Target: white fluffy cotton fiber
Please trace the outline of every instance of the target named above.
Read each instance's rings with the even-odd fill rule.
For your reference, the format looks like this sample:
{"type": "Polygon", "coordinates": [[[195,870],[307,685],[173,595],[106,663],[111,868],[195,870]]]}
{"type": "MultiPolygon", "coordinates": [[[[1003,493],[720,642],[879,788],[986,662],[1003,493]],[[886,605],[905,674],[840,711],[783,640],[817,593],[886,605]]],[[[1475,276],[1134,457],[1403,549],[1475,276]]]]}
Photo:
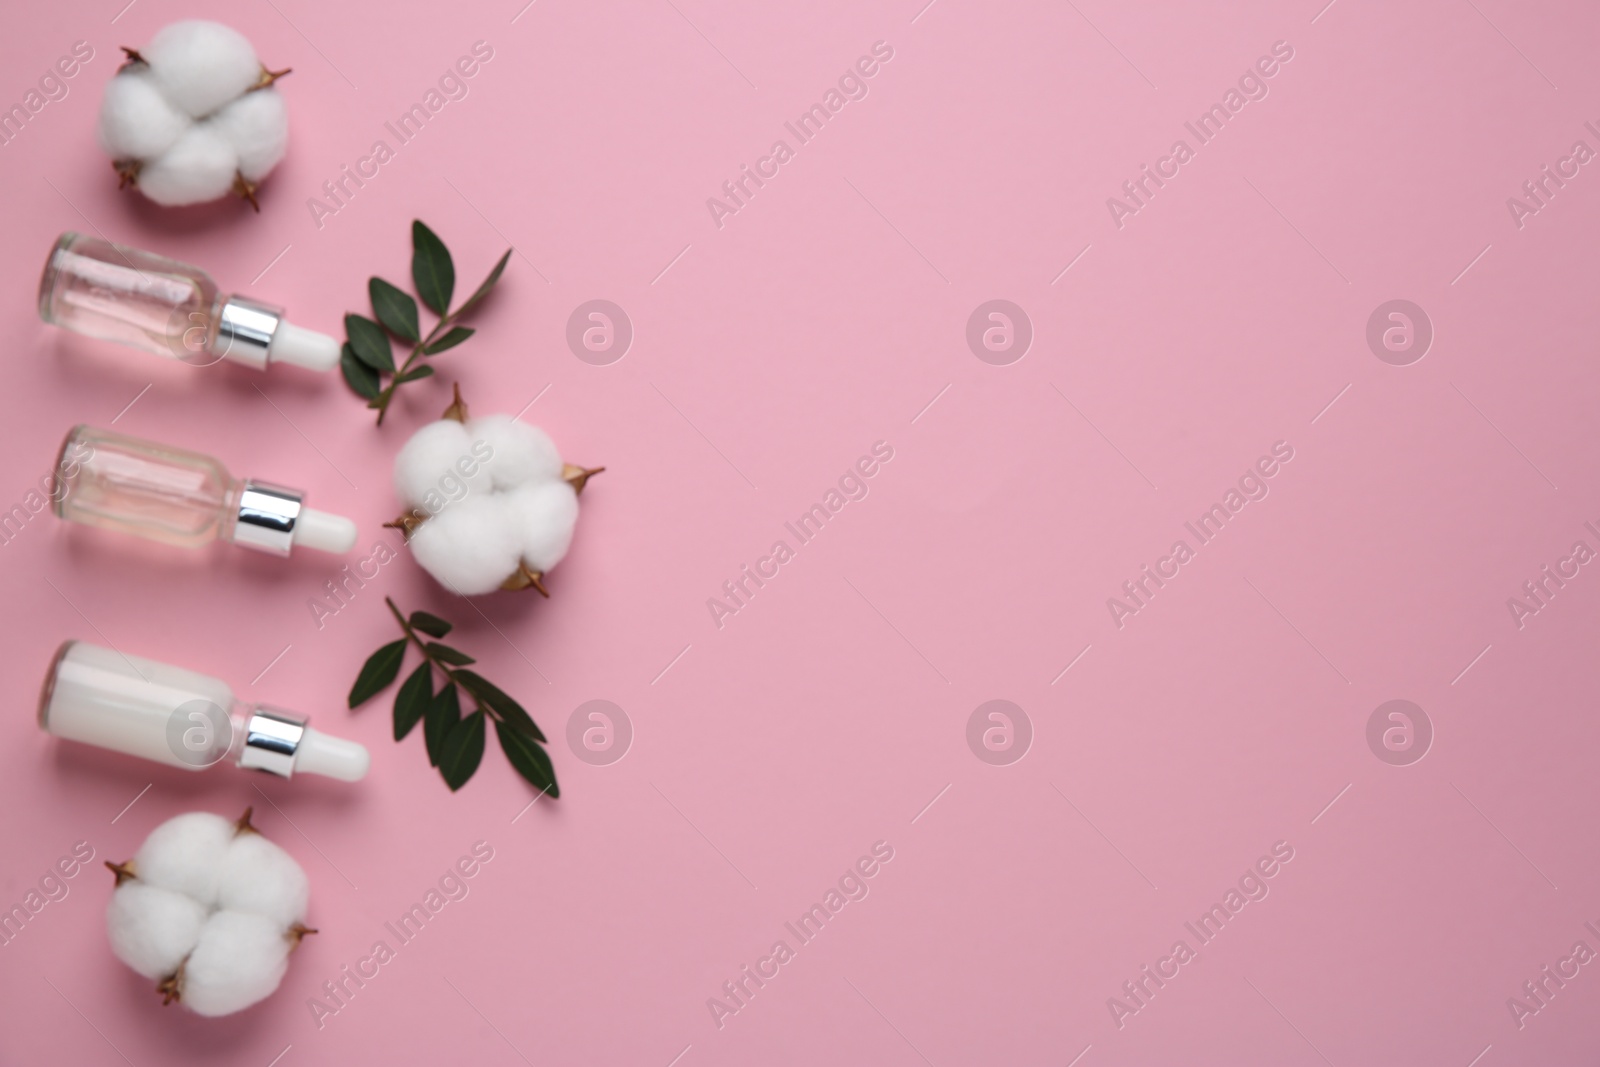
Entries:
{"type": "Polygon", "coordinates": [[[210,21],[192,20],[168,24],[143,48],[130,52],[130,61],[107,84],[99,117],[98,139],[121,173],[154,202],[172,207],[214,200],[235,190],[253,202],[256,185],[280,162],[287,148],[288,116],[283,97],[271,86],[277,75],[264,69],[249,41],[232,28],[210,21]]]}
{"type": "Polygon", "coordinates": [[[401,449],[395,460],[394,481],[396,493],[409,509],[409,544],[418,563],[445,587],[460,595],[479,595],[535,583],[560,562],[570,547],[579,511],[578,492],[584,478],[595,472],[566,466],[552,440],[541,430],[503,414],[461,421],[448,417],[422,427],[401,449]]]}
{"type": "Polygon", "coordinates": [[[107,910],[108,937],[115,955],[142,976],[159,980],[158,991],[203,1016],[229,1015],[262,1000],[277,988],[286,971],[289,954],[309,930],[303,924],[308,904],[308,881],[294,858],[249,825],[249,810],[237,824],[204,811],[180,815],[156,828],[128,864],[110,865],[119,878],[107,910]]]}

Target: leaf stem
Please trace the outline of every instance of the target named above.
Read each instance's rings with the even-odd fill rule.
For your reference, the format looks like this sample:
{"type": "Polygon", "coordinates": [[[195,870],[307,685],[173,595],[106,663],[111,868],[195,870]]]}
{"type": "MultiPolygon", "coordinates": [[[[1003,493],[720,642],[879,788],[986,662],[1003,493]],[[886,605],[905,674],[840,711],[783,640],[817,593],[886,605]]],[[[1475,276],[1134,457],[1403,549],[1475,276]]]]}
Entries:
{"type": "Polygon", "coordinates": [[[486,705],[482,701],[471,689],[457,681],[454,670],[431,653],[400,610],[390,597],[386,596],[385,602],[397,620],[405,635],[416,647],[426,661],[445,676],[448,684],[456,685],[458,690],[465,691],[472,699],[476,710],[485,712],[486,716],[497,722],[503,721],[498,714],[486,705]]]}
{"type": "Polygon", "coordinates": [[[395,372],[390,382],[382,391],[379,396],[377,424],[381,426],[388,407],[404,375],[427,346],[431,344],[445,327],[453,323],[455,315],[459,314],[459,307],[456,312],[443,315],[426,337],[416,344],[411,352],[395,372]]]}

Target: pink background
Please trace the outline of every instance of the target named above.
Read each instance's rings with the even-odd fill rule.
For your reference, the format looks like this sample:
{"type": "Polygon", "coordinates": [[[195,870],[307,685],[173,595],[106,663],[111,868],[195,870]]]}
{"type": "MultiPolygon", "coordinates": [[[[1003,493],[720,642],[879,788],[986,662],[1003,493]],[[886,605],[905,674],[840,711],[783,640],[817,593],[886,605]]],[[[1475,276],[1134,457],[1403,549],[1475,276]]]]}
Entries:
{"type": "Polygon", "coordinates": [[[1588,566],[1520,630],[1505,602],[1599,523],[1593,244],[1600,231],[1600,179],[1589,165],[1519,230],[1505,202],[1600,120],[1600,16],[1587,4],[1469,0],[1168,4],[669,0],[229,5],[226,15],[287,78],[293,145],[253,214],[238,205],[168,213],[121,192],[92,135],[99,91],[128,46],[204,5],[115,0],[17,7],[0,39],[0,101],[9,107],[78,39],[96,56],[0,155],[5,224],[0,311],[9,348],[2,507],[22,501],[71,423],[86,422],[215,452],[237,473],[290,483],[359,520],[363,557],[395,512],[389,458],[459,382],[478,412],[526,409],[572,459],[610,468],[587,492],[574,551],[548,582],[554,596],[454,601],[402,555],[319,631],[308,606],[342,561],[307,553],[285,563],[227,547],[187,555],[37,517],[0,550],[10,714],[0,757],[5,906],[81,840],[96,859],[0,953],[4,1063],[813,1064],[1580,1064],[1600,1053],[1600,972],[1588,965],[1520,1031],[1505,1002],[1600,923],[1595,702],[1600,579],[1588,566]],[[34,312],[35,276],[60,230],[92,232],[206,266],[223,286],[287,304],[295,321],[334,331],[375,273],[406,283],[410,219],[428,220],[454,251],[463,290],[512,242],[519,251],[469,343],[437,359],[439,377],[406,390],[381,431],[336,377],[176,365],[46,328],[34,312]],[[313,936],[270,1001],[222,1021],[169,1009],[109,952],[102,926],[109,874],[162,819],[197,807],[234,815],[247,804],[311,876],[313,936]],[[203,670],[371,747],[374,771],[362,785],[181,772],[55,741],[34,728],[35,687],[53,647],[70,636],[203,670]],[[364,655],[396,635],[382,596],[455,619],[459,639],[550,733],[563,799],[538,803],[492,746],[471,785],[452,797],[427,765],[420,736],[392,743],[386,697],[351,714],[343,698],[364,655]],[[705,604],[880,439],[895,457],[813,543],[719,630],[705,604]],[[480,39],[495,51],[469,88],[319,229],[305,204],[480,39]],[[1227,528],[1119,630],[1105,604],[1279,440],[1295,455],[1227,528]],[[1105,204],[1280,39],[1295,58],[1121,230],[1105,204]],[[895,55],[843,111],[720,230],[704,205],[881,39],[895,55]],[[1106,1005],[1279,840],[1295,855],[1212,944],[1119,1029],[1106,1005]],[[895,859],[720,1030],[706,1004],[880,839],[895,859]],[[480,839],[495,859],[320,1030],[307,1004],[480,839]],[[1364,340],[1368,315],[1395,297],[1421,304],[1436,330],[1430,352],[1408,367],[1380,362],[1364,340]],[[619,363],[587,365],[564,342],[572,309],[597,297],[624,307],[636,337],[619,363]],[[633,722],[633,750],[609,767],[580,762],[563,739],[573,708],[614,700],[633,722]],[[1367,747],[1368,716],[1399,697],[1421,705],[1436,731],[1427,759],[1393,767],[1367,747]],[[964,341],[972,309],[996,297],[1022,306],[1036,335],[1020,362],[989,366],[964,341]],[[996,698],[1024,708],[1035,736],[1019,763],[986,765],[965,741],[972,710],[996,698]]]}

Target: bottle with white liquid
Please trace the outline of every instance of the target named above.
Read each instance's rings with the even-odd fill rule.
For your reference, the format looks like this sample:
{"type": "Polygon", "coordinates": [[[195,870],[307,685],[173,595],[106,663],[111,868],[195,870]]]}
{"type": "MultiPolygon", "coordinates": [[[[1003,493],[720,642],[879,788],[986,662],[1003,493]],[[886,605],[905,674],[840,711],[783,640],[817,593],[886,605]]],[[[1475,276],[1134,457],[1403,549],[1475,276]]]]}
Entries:
{"type": "Polygon", "coordinates": [[[229,360],[263,371],[272,362],[285,362],[320,371],[331,370],[339,362],[340,346],[336,338],[292,325],[285,319],[283,309],[239,295],[221,294],[211,278],[198,268],[154,254],[71,232],[62,235],[50,253],[39,284],[39,312],[43,321],[95,338],[114,341],[198,366],[229,360]]]}
{"type": "Polygon", "coordinates": [[[223,680],[79,641],[66,641],[56,653],[43,684],[38,713],[40,728],[55,736],[175,766],[201,770],[227,760],[242,768],[262,770],[287,778],[300,771],[353,782],[365,777],[371,760],[363,745],[321,733],[307,726],[307,718],[278,708],[240,702],[223,680]]]}
{"type": "Polygon", "coordinates": [[[82,425],[71,430],[63,442],[56,469],[60,472],[59,491],[53,494],[55,513],[63,519],[138,535],[161,543],[194,548],[219,538],[270,554],[287,556],[296,544],[332,553],[347,553],[355,544],[357,529],[350,519],[303,507],[304,493],[261,481],[235,479],[218,460],[201,454],[82,425]]]}

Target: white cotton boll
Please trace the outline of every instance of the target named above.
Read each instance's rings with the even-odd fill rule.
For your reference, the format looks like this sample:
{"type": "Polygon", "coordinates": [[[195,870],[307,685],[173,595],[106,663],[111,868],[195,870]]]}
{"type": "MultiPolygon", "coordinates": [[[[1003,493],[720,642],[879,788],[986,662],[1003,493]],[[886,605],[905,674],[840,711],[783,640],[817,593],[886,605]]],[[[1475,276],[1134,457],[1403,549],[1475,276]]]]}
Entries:
{"type": "Polygon", "coordinates": [[[395,460],[394,481],[396,493],[408,506],[433,511],[449,498],[451,489],[460,496],[458,480],[466,485],[469,494],[488,490],[490,483],[489,476],[472,451],[472,440],[462,423],[446,419],[423,426],[402,447],[395,460]],[[460,469],[463,458],[474,472],[471,477],[463,476],[460,469]]]}
{"type": "Polygon", "coordinates": [[[287,109],[283,97],[271,87],[247,93],[224,106],[208,122],[228,140],[235,150],[240,174],[249,181],[257,181],[265,177],[282,159],[287,149],[288,133],[287,109]]]}
{"type": "Polygon", "coordinates": [[[512,491],[504,497],[521,545],[522,558],[530,569],[546,573],[558,564],[568,551],[574,534],[579,507],[576,491],[567,482],[556,480],[526,485],[512,491]]]}
{"type": "Polygon", "coordinates": [[[471,496],[452,504],[426,521],[416,530],[409,543],[417,562],[446,587],[460,595],[481,595],[495,590],[516,571],[522,545],[499,496],[471,496]]]}
{"type": "Polygon", "coordinates": [[[225,856],[235,836],[235,824],[220,816],[202,811],[177,816],[156,828],[134,856],[133,865],[140,881],[185,895],[208,907],[217,901],[219,876],[225,856]]]}
{"type": "MultiPolygon", "coordinates": [[[[512,589],[530,586],[525,570],[545,574],[562,560],[570,546],[578,513],[577,489],[562,477],[565,466],[556,445],[543,430],[502,414],[471,419],[462,426],[448,417],[423,427],[403,446],[395,461],[395,491],[414,510],[406,521],[415,560],[448,590],[468,596],[493,592],[512,580],[512,589]],[[464,478],[456,466],[465,443],[478,467],[473,478],[464,478]]],[[[462,407],[458,390],[452,413],[462,407]]]]}
{"type": "Polygon", "coordinates": [[[214,200],[228,193],[233,185],[239,162],[237,153],[227,138],[209,124],[203,122],[188,129],[169,150],[143,165],[138,175],[137,186],[150,200],[165,206],[178,206],[214,200]]]}
{"type": "Polygon", "coordinates": [[[234,911],[219,911],[203,927],[197,944],[185,963],[180,990],[182,1004],[201,1016],[221,1016],[252,1006],[276,990],[286,971],[291,942],[283,929],[266,916],[234,911]]]}
{"type": "Polygon", "coordinates": [[[189,119],[174,108],[162,94],[146,68],[136,67],[114,76],[106,85],[98,122],[97,137],[104,150],[115,160],[144,159],[160,155],[170,148],[190,125],[189,119]]]}
{"type": "Polygon", "coordinates": [[[559,478],[562,470],[562,459],[553,441],[541,430],[505,415],[492,415],[471,420],[466,427],[470,439],[487,443],[493,450],[492,458],[487,461],[494,489],[508,489],[533,481],[559,478]]]}
{"type": "Polygon", "coordinates": [[[249,89],[260,77],[261,65],[250,42],[236,30],[216,22],[189,19],[165,26],[140,51],[169,101],[193,118],[204,117],[249,89]]]}
{"type": "Polygon", "coordinates": [[[234,838],[224,858],[218,886],[218,904],[222,909],[260,914],[272,919],[281,930],[305,919],[309,893],[307,877],[298,863],[284,850],[258,833],[243,833],[234,838]]]}
{"type": "Polygon", "coordinates": [[[183,960],[195,947],[207,918],[207,909],[197,901],[180,893],[136,880],[125,883],[115,889],[107,909],[107,929],[113,953],[136,972],[147,978],[160,979],[173,974],[183,960]]]}
{"type": "Polygon", "coordinates": [[[289,139],[286,101],[271,85],[283,72],[267,73],[249,41],[232,28],[213,22],[184,20],[161,29],[106,86],[98,124],[98,141],[118,165],[119,186],[129,182],[149,199],[165,206],[179,206],[215,200],[235,192],[255,203],[256,187],[284,157],[289,139]]]}
{"type": "Polygon", "coordinates": [[[203,1016],[225,1015],[246,1008],[274,992],[286,972],[288,956],[309,931],[301,922],[307,915],[308,885],[305,873],[289,854],[250,827],[248,809],[237,823],[203,811],[178,816],[157,827],[128,864],[114,865],[119,880],[106,911],[108,936],[114,954],[137,973],[159,981],[155,991],[203,1016]]]}

